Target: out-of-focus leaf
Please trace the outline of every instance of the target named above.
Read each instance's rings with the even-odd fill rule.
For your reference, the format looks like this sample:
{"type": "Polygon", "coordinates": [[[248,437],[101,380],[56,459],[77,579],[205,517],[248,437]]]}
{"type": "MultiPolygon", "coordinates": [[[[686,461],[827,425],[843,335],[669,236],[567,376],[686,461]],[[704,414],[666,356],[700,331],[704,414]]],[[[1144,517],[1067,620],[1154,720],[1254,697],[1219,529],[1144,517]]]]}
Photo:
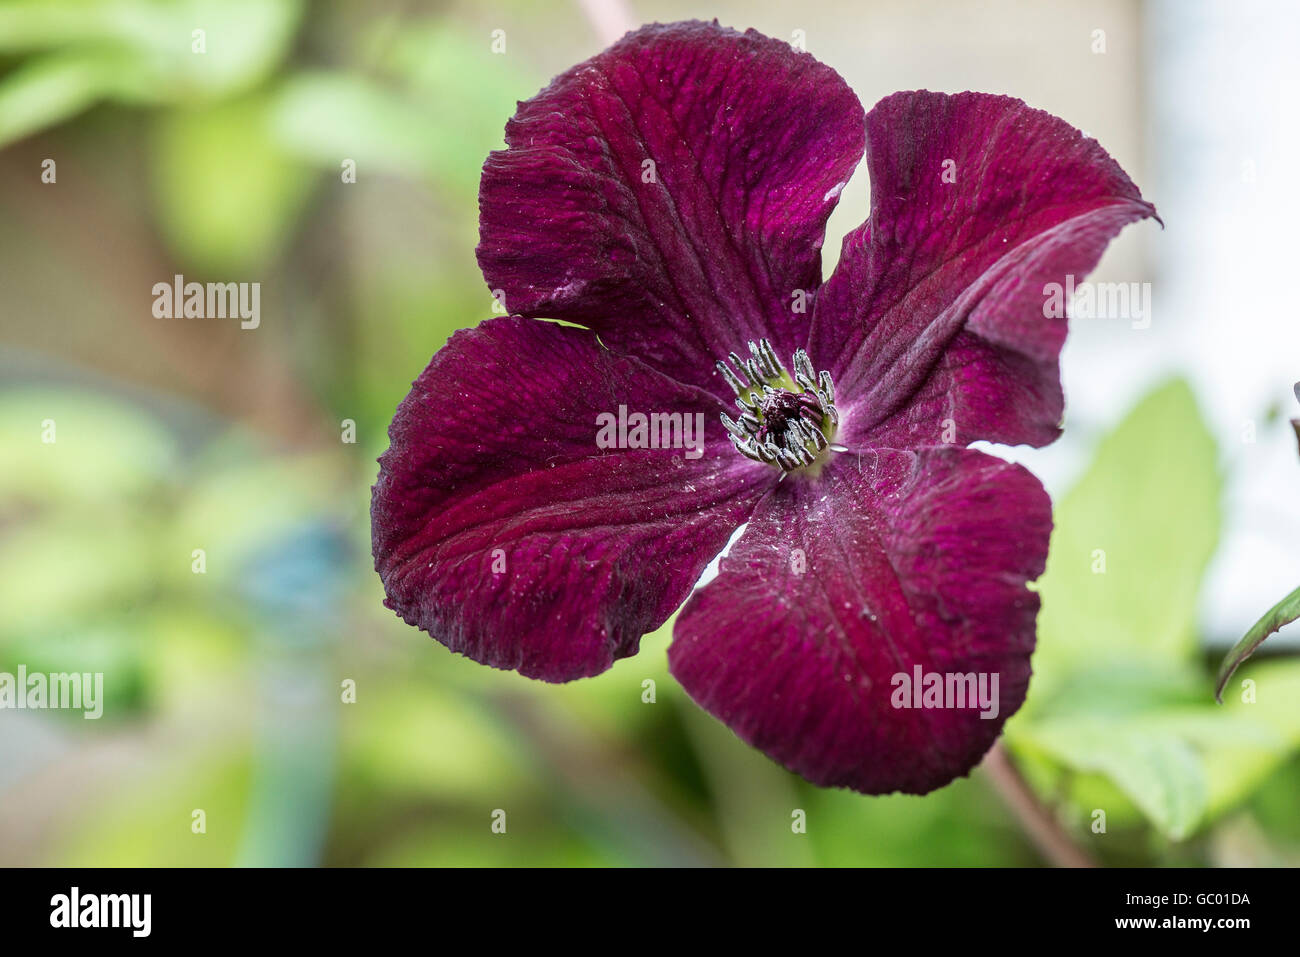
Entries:
{"type": "Polygon", "coordinates": [[[509,59],[490,55],[487,45],[442,21],[403,25],[397,30],[386,20],[364,38],[368,56],[391,82],[382,84],[352,74],[315,72],[294,77],[281,91],[275,123],[286,147],[336,172],[344,158],[356,160],[359,177],[369,169],[429,177],[447,190],[449,196],[474,195],[486,153],[502,146],[505,121],[514,113],[518,99],[535,94],[538,82],[515,69],[509,59]]]}
{"type": "Polygon", "coordinates": [[[1186,709],[1179,711],[1151,711],[1114,718],[1099,713],[1044,721],[1028,727],[1017,739],[1020,744],[1036,746],[1075,771],[1104,773],[1127,794],[1159,829],[1175,840],[1185,838],[1199,825],[1211,806],[1211,783],[1203,753],[1215,748],[1247,748],[1277,754],[1287,746],[1284,736],[1254,721],[1213,714],[1206,709],[1186,709]]]}
{"type": "MultiPolygon", "coordinates": [[[[54,713],[65,719],[75,719],[79,730],[98,730],[112,722],[135,716],[148,705],[149,685],[146,660],[150,651],[138,630],[135,616],[104,616],[98,621],[88,615],[61,631],[32,631],[0,645],[0,671],[15,673],[19,665],[25,666],[27,673],[102,675],[102,685],[91,681],[98,698],[93,702],[83,699],[80,710],[70,709],[54,713]],[[83,714],[99,711],[98,718],[86,720],[83,714]]],[[[93,689],[84,687],[83,693],[91,693],[93,689]]]]}
{"type": "Polygon", "coordinates": [[[437,823],[417,822],[387,835],[388,840],[365,849],[363,865],[378,867],[506,868],[519,866],[521,860],[531,867],[551,868],[614,867],[641,864],[612,854],[608,849],[593,846],[559,820],[538,809],[526,807],[512,812],[508,818],[508,841],[489,830],[490,819],[479,812],[461,810],[454,816],[442,812],[437,823]]]}
{"type": "Polygon", "coordinates": [[[619,661],[597,681],[569,683],[545,688],[546,695],[555,705],[567,708],[578,721],[593,727],[599,726],[627,737],[654,725],[658,717],[656,712],[665,707],[695,708],[677,682],[668,674],[666,650],[671,641],[674,618],[642,638],[639,653],[619,661]]]}
{"type": "Polygon", "coordinates": [[[275,261],[308,195],[312,178],[270,138],[266,102],[262,97],[250,97],[200,108],[169,111],[159,118],[154,175],[160,227],[181,264],[210,273],[208,279],[226,281],[247,276],[247,282],[262,279],[249,273],[275,261]]]}
{"type": "Polygon", "coordinates": [[[1028,717],[1034,719],[1047,714],[1054,718],[1101,713],[1113,717],[1142,712],[1157,708],[1173,708],[1204,704],[1205,674],[1190,666],[1162,667],[1120,660],[1113,662],[1098,662],[1095,666],[1077,669],[1057,685],[1047,706],[1028,712],[1028,717]]]}
{"type": "Polygon", "coordinates": [[[512,58],[491,54],[489,45],[476,36],[467,36],[465,30],[442,20],[399,31],[382,49],[382,65],[407,79],[414,93],[427,103],[436,104],[436,152],[433,157],[435,177],[451,191],[466,190],[477,196],[477,183],[487,152],[503,147],[506,120],[514,114],[518,101],[533,96],[540,85],[537,79],[516,68],[512,58]],[[473,76],[476,82],[466,85],[464,77],[473,76]]]}
{"type": "Polygon", "coordinates": [[[1040,584],[1043,606],[1029,705],[1007,724],[1007,743],[1021,755],[1045,758],[1074,775],[1055,785],[1098,794],[1088,778],[1103,775],[1168,838],[1182,840],[1214,815],[1245,797],[1263,773],[1298,745],[1297,737],[1266,708],[1225,714],[1202,704],[1205,681],[1197,666],[1195,618],[1200,581],[1219,536],[1221,483],[1215,446],[1185,382],[1174,381],[1155,390],[1101,443],[1091,467],[1059,504],[1047,570],[1040,584]]]}
{"type": "Polygon", "coordinates": [[[1237,667],[1244,661],[1270,636],[1287,624],[1300,618],[1300,587],[1284,598],[1251,627],[1243,638],[1235,644],[1225,657],[1220,667],[1216,681],[1215,699],[1222,703],[1222,692],[1237,667]]]}
{"type": "MultiPolygon", "coordinates": [[[[463,276],[454,279],[443,273],[444,265],[438,262],[419,280],[397,275],[388,270],[354,277],[353,300],[366,304],[366,309],[374,318],[356,329],[357,395],[351,406],[358,408],[357,421],[364,429],[363,435],[375,443],[366,468],[372,471],[373,458],[387,448],[387,428],[396,408],[423,367],[457,328],[473,325],[490,316],[491,299],[486,286],[474,287],[463,282],[463,276]]],[[[466,269],[473,268],[472,255],[466,258],[466,269]]]]}
{"type": "Polygon", "coordinates": [[[356,675],[358,707],[345,710],[342,726],[348,775],[365,781],[404,801],[421,795],[440,802],[463,801],[479,804],[504,791],[524,796],[530,792],[527,775],[513,759],[512,746],[499,724],[468,698],[448,693],[437,685],[406,683],[356,675]]]}
{"type": "Polygon", "coordinates": [[[101,99],[147,104],[194,101],[233,94],[253,87],[286,53],[302,11],[299,0],[11,0],[0,5],[0,53],[36,53],[36,58],[0,81],[0,144],[61,121],[101,99]]]}
{"type": "Polygon", "coordinates": [[[0,78],[0,147],[62,121],[79,113],[100,99],[126,88],[137,65],[129,57],[98,51],[56,53],[36,58],[0,78]]]}
{"type": "Polygon", "coordinates": [[[1044,756],[1084,778],[1066,782],[1077,803],[1106,809],[1109,817],[1125,818],[1124,812],[1094,797],[1099,792],[1086,775],[1105,775],[1165,836],[1178,841],[1246,798],[1281,762],[1300,748],[1300,715],[1292,706],[1300,692],[1300,662],[1281,662],[1252,669],[1250,694],[1221,708],[1201,703],[1177,703],[1183,696],[1166,696],[1165,676],[1156,671],[1151,688],[1143,690],[1140,672],[1117,690],[1116,699],[1129,698],[1131,704],[1106,707],[1099,691],[1090,709],[1074,709],[1008,724],[1008,743],[1023,757],[1044,756]]]}
{"type": "Polygon", "coordinates": [[[247,658],[247,643],[240,616],[209,614],[203,606],[190,603],[184,594],[170,593],[136,626],[135,632],[148,653],[143,663],[152,711],[185,716],[193,720],[203,720],[204,715],[222,707],[231,687],[247,687],[251,684],[253,663],[247,658]]]}
{"type": "Polygon", "coordinates": [[[81,45],[118,45],[140,52],[167,53],[178,47],[188,55],[191,51],[191,32],[198,27],[223,40],[238,39],[240,31],[248,31],[239,59],[249,59],[298,16],[299,0],[53,0],[8,0],[0,6],[0,51],[15,52],[81,45]]]}
{"type": "Polygon", "coordinates": [[[923,797],[897,794],[867,799],[847,791],[801,787],[799,806],[807,810],[807,834],[792,833],[788,808],[770,833],[749,835],[754,841],[805,842],[812,847],[816,864],[825,867],[969,867],[1030,866],[1040,860],[1005,810],[977,779],[965,778],[923,797]]]}
{"type": "Polygon", "coordinates": [[[58,391],[43,389],[0,392],[0,496],[0,511],[11,501],[66,506],[70,503],[122,504],[125,499],[150,493],[174,474],[178,453],[174,439],[161,424],[128,405],[99,394],[76,391],[58,391]]]}
{"type": "Polygon", "coordinates": [[[156,80],[167,80],[171,84],[154,88],[152,96],[163,99],[183,98],[196,93],[231,93],[256,83],[285,53],[301,16],[302,0],[56,0],[9,0],[0,6],[0,51],[12,53],[60,49],[115,51],[126,54],[151,70],[156,80]],[[202,52],[197,52],[195,30],[202,30],[202,52]]]}
{"type": "Polygon", "coordinates": [[[427,113],[396,93],[360,76],[318,72],[301,74],[286,82],[274,97],[269,118],[273,134],[284,149],[295,151],[300,157],[340,173],[344,159],[355,160],[360,177],[370,170],[424,176],[430,173],[440,150],[438,135],[427,113]]]}
{"type": "Polygon", "coordinates": [[[1283,851],[1290,850],[1292,859],[1288,866],[1300,866],[1300,815],[1296,815],[1296,795],[1300,793],[1300,759],[1294,758],[1269,776],[1266,782],[1253,794],[1249,804],[1250,817],[1257,822],[1272,850],[1283,851]]]}
{"type": "Polygon", "coordinates": [[[804,834],[793,831],[794,814],[801,806],[798,778],[743,742],[721,723],[692,704],[687,704],[685,720],[710,789],[724,843],[732,861],[741,866],[810,866],[813,862],[813,847],[804,834]]]}
{"type": "Polygon", "coordinates": [[[1203,709],[1208,719],[1227,714],[1235,721],[1249,721],[1259,729],[1256,733],[1237,742],[1223,742],[1222,746],[1207,751],[1205,755],[1207,775],[1211,783],[1211,813],[1215,814],[1234,806],[1260,786],[1283,761],[1300,751],[1300,710],[1295,705],[1300,699],[1300,662],[1292,661],[1260,662],[1245,672],[1247,685],[1240,694],[1226,699],[1223,708],[1206,704],[1203,709]],[[1281,744],[1266,745],[1262,739],[1267,735],[1277,736],[1281,744]]]}
{"type": "Polygon", "coordinates": [[[1088,471],[1056,507],[1054,532],[1046,570],[1038,585],[1042,600],[1030,709],[1047,703],[1057,686],[1079,671],[1126,662],[1169,669],[1186,663],[1195,655],[1197,598],[1202,576],[1217,543],[1221,519],[1221,483],[1215,443],[1199,413],[1192,392],[1183,380],[1174,380],[1150,393],[1101,444],[1088,471]]]}
{"type": "Polygon", "coordinates": [[[105,510],[68,510],[39,521],[21,524],[0,541],[0,640],[54,629],[67,630],[102,619],[107,610],[127,608],[155,586],[159,573],[156,536],[135,517],[105,510]]]}
{"type": "Polygon", "coordinates": [[[166,756],[168,763],[155,764],[126,745],[118,748],[135,762],[132,780],[121,781],[111,790],[101,781],[94,782],[98,793],[108,795],[79,805],[85,816],[67,822],[60,830],[62,838],[52,856],[55,865],[74,867],[225,867],[233,865],[237,846],[245,830],[248,815],[250,767],[247,749],[230,746],[228,741],[197,754],[191,733],[188,758],[175,753],[166,756]],[[195,810],[203,811],[206,831],[196,834],[192,829],[195,810]]]}

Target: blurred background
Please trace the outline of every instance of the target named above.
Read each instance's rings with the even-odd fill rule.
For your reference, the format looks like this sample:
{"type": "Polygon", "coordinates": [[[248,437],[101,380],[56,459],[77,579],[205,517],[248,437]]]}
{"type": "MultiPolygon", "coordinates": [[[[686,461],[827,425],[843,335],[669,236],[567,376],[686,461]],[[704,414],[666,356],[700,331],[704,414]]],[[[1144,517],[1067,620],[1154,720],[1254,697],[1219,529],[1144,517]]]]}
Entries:
{"type": "MultiPolygon", "coordinates": [[[[1300,198],[1289,184],[1300,141],[1299,11],[1289,2],[820,0],[802,2],[313,2],[289,0],[3,0],[0,16],[0,671],[103,672],[104,717],[86,721],[78,711],[0,710],[0,865],[1036,865],[1054,858],[1029,825],[1024,796],[1076,852],[1102,865],[1300,864],[1300,663],[1294,634],[1274,638],[1213,704],[1213,671],[1226,648],[1300,580],[1300,465],[1289,425],[1300,368],[1300,331],[1290,290],[1300,198]],[[802,45],[843,74],[866,106],[899,88],[1014,94],[1095,135],[1158,206],[1166,224],[1133,226],[1112,246],[1094,280],[1152,284],[1150,327],[1121,318],[1075,321],[1065,355],[1066,437],[1046,451],[1002,450],[1042,476],[1058,508],[1029,702],[1003,736],[1016,777],[982,768],[931,796],[869,798],[810,787],[745,746],[688,700],[666,673],[667,626],[604,676],[556,688],[481,667],[453,654],[387,612],[369,556],[369,491],[394,407],[449,334],[493,314],[475,259],[478,172],[516,103],[635,23],[714,17],[802,45]],[[192,281],[261,282],[261,324],[154,317],[152,287],[179,274],[192,281]]],[[[868,209],[869,185],[860,170],[830,224],[825,269],[868,209]]]]}

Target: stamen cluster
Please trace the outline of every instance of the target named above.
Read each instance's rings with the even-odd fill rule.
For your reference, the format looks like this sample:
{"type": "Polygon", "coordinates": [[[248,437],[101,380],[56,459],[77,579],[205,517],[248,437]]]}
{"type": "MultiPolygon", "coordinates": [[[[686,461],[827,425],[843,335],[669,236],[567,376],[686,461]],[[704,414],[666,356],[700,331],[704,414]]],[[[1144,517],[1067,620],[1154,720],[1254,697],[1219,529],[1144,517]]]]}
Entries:
{"type": "Polygon", "coordinates": [[[793,377],[785,368],[767,339],[749,343],[750,358],[743,359],[732,351],[729,362],[717,361],[717,367],[737,395],[736,403],[742,412],[737,420],[723,413],[721,418],[736,449],[753,460],[777,465],[788,471],[812,465],[829,445],[838,423],[834,388],[829,371],[816,372],[806,351],[798,348],[792,357],[793,377]]]}

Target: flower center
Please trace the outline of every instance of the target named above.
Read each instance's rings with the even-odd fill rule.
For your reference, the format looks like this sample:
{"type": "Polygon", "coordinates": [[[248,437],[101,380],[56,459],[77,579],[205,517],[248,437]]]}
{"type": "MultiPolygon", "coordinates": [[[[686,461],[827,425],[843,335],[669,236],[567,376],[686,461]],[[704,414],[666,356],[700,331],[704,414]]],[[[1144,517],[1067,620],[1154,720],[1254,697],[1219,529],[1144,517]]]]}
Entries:
{"type": "Polygon", "coordinates": [[[736,403],[742,412],[737,420],[723,413],[721,417],[736,450],[753,460],[778,465],[787,472],[813,465],[829,446],[838,424],[833,383],[827,370],[816,373],[807,353],[801,348],[792,355],[793,377],[782,365],[769,341],[749,342],[750,359],[743,359],[734,352],[730,354],[730,364],[719,360],[717,367],[737,394],[736,403]]]}

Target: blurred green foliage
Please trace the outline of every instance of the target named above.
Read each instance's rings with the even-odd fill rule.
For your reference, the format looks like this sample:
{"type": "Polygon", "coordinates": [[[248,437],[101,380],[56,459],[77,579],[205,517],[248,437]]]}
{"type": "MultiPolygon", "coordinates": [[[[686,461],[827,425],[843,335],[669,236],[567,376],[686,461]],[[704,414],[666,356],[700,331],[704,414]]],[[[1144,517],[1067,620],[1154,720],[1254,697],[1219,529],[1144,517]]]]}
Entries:
{"type": "MultiPolygon", "coordinates": [[[[147,378],[132,356],[178,334],[170,327],[131,325],[144,297],[117,304],[94,259],[50,244],[97,305],[92,322],[117,322],[125,344],[103,362],[110,380],[89,380],[74,363],[7,374],[0,399],[0,670],[104,671],[106,710],[99,722],[60,712],[0,716],[0,862],[93,865],[363,864],[438,865],[528,864],[973,865],[1038,863],[1038,854],[980,773],[926,797],[867,798],[814,788],[770,763],[696,708],[666,673],[670,622],[601,679],[553,688],[456,658],[388,613],[369,563],[368,494],[387,421],[415,375],[451,331],[488,317],[490,300],[473,263],[478,169],[515,105],[544,82],[522,59],[490,57],[486,31],[464,17],[284,0],[11,0],[0,5],[0,147],[65,157],[89,169],[109,147],[121,167],[100,172],[106,193],[134,187],[134,168],[145,170],[143,203],[110,207],[114,274],[137,258],[158,281],[177,273],[270,281],[290,290],[277,321],[258,331],[257,361],[197,370],[183,398],[147,378]],[[245,390],[255,390],[256,415],[229,413],[245,390]],[[507,811],[507,834],[490,830],[494,810],[507,811]],[[284,381],[307,412],[291,416],[284,381]],[[356,162],[357,184],[343,184],[344,161],[356,162]],[[147,235],[133,239],[135,215],[147,217],[147,235]],[[345,420],[354,423],[356,444],[340,441],[345,420]],[[808,833],[790,828],[801,810],[808,833]]],[[[1300,664],[1280,660],[1247,666],[1256,697],[1216,707],[1195,621],[1203,573],[1218,540],[1222,486],[1215,449],[1186,386],[1175,381],[1150,396],[1102,443],[1088,472],[1058,505],[1030,700],[1005,734],[1016,761],[1077,841],[1106,863],[1294,862],[1300,839],[1294,817],[1300,664]],[[1096,808],[1107,811],[1108,834],[1091,831],[1096,808]]],[[[0,210],[21,209],[27,184],[0,189],[0,210]]],[[[55,307],[35,297],[5,307],[40,314],[55,307]]]]}
{"type": "Polygon", "coordinates": [[[1087,472],[1054,509],[1055,527],[1047,569],[1037,585],[1043,600],[1031,693],[1024,709],[1007,724],[1006,737],[1036,770],[1039,787],[1068,801],[1089,834],[1093,809],[1105,810],[1109,827],[1135,825],[1145,818],[1167,838],[1180,840],[1236,805],[1300,747],[1300,716],[1291,705],[1300,686],[1300,661],[1262,666],[1248,675],[1250,692],[1222,707],[1213,703],[1213,675],[1200,648],[1196,622],[1202,579],[1219,537],[1222,487],[1217,450],[1186,383],[1174,380],[1153,392],[1101,443],[1087,472]]]}
{"type": "Polygon", "coordinates": [[[1262,616],[1228,652],[1221,663],[1216,678],[1216,697],[1219,697],[1239,665],[1253,654],[1265,640],[1288,624],[1300,619],[1300,587],[1284,597],[1262,616]]]}
{"type": "Polygon", "coordinates": [[[0,3],[0,54],[22,56],[0,84],[0,146],[65,119],[100,101],[113,101],[141,105],[175,103],[227,96],[248,88],[268,74],[288,51],[303,5],[293,0],[21,0],[0,3]]]}

